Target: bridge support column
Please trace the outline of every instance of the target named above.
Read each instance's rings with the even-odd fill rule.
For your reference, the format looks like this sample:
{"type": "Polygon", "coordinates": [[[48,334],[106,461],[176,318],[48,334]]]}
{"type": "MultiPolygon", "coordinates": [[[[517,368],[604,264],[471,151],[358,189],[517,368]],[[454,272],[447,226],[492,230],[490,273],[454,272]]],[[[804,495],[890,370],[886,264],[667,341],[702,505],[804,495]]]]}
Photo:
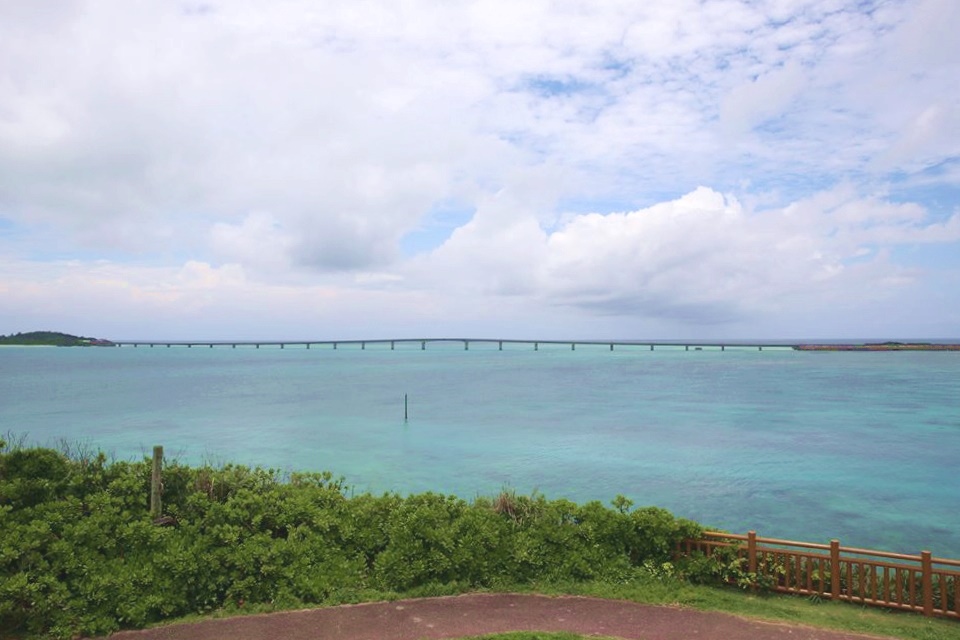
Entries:
{"type": "Polygon", "coordinates": [[[464,343],[464,350],[469,350],[469,342],[465,340],[464,343]]]}
{"type": "Polygon", "coordinates": [[[498,343],[498,350],[501,351],[503,350],[503,343],[504,342],[500,341],[498,343]]]}

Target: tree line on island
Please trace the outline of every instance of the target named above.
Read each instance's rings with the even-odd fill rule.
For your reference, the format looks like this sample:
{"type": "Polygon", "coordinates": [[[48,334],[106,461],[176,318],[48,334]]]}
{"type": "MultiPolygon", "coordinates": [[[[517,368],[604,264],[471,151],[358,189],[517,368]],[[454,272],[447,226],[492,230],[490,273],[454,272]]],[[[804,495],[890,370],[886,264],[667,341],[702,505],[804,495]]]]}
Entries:
{"type": "Polygon", "coordinates": [[[0,345],[35,346],[113,346],[113,342],[104,339],[71,335],[66,333],[50,331],[32,331],[34,332],[20,333],[0,336],[0,345]]]}

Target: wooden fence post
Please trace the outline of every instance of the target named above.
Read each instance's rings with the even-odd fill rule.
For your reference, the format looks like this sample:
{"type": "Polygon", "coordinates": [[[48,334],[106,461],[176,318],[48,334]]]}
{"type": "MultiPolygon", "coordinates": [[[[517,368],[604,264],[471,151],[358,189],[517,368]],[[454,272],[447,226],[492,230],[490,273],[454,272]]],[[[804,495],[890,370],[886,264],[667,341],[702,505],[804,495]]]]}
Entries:
{"type": "Polygon", "coordinates": [[[153,453],[153,459],[151,481],[150,508],[150,514],[153,519],[157,519],[162,515],[161,492],[161,472],[163,457],[163,446],[154,446],[153,453]]]}
{"type": "Polygon", "coordinates": [[[757,540],[756,542],[757,535],[755,531],[752,530],[748,532],[747,548],[748,558],[748,572],[752,574],[756,573],[757,567],[757,540]]]}
{"type": "Polygon", "coordinates": [[[933,616],[933,599],[932,576],[932,559],[930,551],[921,551],[922,578],[923,602],[923,612],[925,616],[933,616]]]}
{"type": "Polygon", "coordinates": [[[832,539],[830,543],[831,573],[831,597],[836,600],[840,595],[840,577],[841,572],[840,555],[840,544],[838,539],[832,539]]]}

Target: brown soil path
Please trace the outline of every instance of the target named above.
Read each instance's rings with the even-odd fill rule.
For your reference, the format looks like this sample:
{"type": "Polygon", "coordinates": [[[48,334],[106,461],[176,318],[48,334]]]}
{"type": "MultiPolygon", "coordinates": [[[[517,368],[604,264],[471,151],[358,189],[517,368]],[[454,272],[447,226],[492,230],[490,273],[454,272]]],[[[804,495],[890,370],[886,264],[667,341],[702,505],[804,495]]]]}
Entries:
{"type": "Polygon", "coordinates": [[[790,625],[759,622],[727,614],[595,598],[505,594],[470,594],[458,596],[385,602],[207,620],[194,623],[183,623],[147,630],[122,632],[111,636],[112,640],[411,640],[440,639],[512,631],[567,631],[586,635],[598,634],[633,640],[863,640],[868,636],[790,625]]]}

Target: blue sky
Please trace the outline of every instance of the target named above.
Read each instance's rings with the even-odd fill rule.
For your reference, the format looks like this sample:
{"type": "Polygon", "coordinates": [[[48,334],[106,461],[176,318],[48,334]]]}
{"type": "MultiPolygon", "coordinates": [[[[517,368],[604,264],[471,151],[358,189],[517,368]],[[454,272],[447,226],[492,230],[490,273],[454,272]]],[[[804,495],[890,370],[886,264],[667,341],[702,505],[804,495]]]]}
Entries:
{"type": "Polygon", "coordinates": [[[960,4],[949,0],[736,0],[393,2],[37,2],[0,4],[0,334],[44,328],[114,338],[335,338],[429,336],[580,338],[960,338],[960,40],[960,4]]]}

